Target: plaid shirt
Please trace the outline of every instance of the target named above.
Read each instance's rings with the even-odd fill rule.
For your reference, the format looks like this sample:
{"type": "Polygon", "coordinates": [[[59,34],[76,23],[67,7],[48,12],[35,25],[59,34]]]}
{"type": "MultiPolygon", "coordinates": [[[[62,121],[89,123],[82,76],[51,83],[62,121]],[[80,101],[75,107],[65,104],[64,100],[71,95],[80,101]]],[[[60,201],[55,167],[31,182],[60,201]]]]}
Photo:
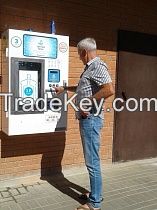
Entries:
{"type": "MultiPolygon", "coordinates": [[[[82,74],[81,74],[78,86],[76,90],[77,95],[76,98],[76,106],[80,107],[79,106],[79,104],[82,98],[88,98],[92,96],[97,92],[100,90],[100,86],[104,84],[106,84],[112,82],[110,75],[109,76],[107,65],[102,61],[101,61],[99,57],[95,57],[95,58],[88,62],[82,74]]],[[[77,118],[79,118],[79,113],[77,113],[77,118]]],[[[102,113],[99,114],[102,115],[102,113]]]]}

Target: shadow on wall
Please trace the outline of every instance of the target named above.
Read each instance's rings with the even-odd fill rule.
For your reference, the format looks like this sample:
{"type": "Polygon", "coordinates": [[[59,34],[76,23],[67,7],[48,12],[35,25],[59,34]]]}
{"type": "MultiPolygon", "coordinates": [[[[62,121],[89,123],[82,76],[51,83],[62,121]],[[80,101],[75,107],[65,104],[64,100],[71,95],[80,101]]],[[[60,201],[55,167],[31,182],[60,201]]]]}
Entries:
{"type": "MultiPolygon", "coordinates": [[[[23,135],[13,136],[8,136],[4,133],[2,132],[0,133],[1,143],[1,158],[17,157],[35,155],[42,155],[41,164],[41,176],[45,176],[56,173],[61,171],[62,167],[61,166],[61,162],[64,154],[66,135],[64,130],[63,132],[59,132],[44,134],[23,135]]],[[[31,158],[32,162],[27,164],[36,164],[33,162],[35,158],[40,158],[39,156],[37,157],[32,157],[28,160],[28,162],[31,158]]],[[[28,168],[29,170],[29,165],[28,168]]]]}
{"type": "MultiPolygon", "coordinates": [[[[79,198],[79,194],[82,193],[88,192],[86,189],[74,183],[73,183],[66,178],[65,178],[63,173],[62,172],[62,167],[61,162],[63,157],[65,146],[66,135],[65,132],[60,132],[44,134],[27,135],[13,136],[8,136],[2,132],[0,133],[1,145],[1,158],[18,157],[33,155],[42,154],[41,165],[41,180],[45,180],[57,189],[63,193],[69,196],[82,204],[81,200],[79,198]],[[51,176],[54,175],[56,176],[51,176]]],[[[33,158],[31,157],[32,162],[33,158]]]]}

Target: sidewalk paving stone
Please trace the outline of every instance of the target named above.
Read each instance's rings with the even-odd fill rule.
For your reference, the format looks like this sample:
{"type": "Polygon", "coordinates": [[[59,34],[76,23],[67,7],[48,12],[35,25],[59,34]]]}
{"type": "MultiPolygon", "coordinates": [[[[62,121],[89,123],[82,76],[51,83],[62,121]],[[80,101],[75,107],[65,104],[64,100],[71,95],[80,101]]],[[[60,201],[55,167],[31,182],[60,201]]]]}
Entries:
{"type": "MultiPolygon", "coordinates": [[[[11,182],[12,185],[9,185],[9,179],[5,186],[0,186],[0,210],[74,210],[77,206],[81,205],[78,196],[82,191],[84,189],[82,188],[89,189],[89,181],[87,171],[82,167],[82,174],[80,167],[78,171],[72,168],[71,171],[65,171],[66,176],[52,176],[48,181],[40,180],[29,184],[28,179],[26,183],[22,183],[17,185],[13,185],[13,179],[11,182]]],[[[103,193],[104,201],[102,204],[102,210],[157,210],[157,157],[152,159],[115,164],[102,166],[103,183],[104,195],[103,193]]]]}

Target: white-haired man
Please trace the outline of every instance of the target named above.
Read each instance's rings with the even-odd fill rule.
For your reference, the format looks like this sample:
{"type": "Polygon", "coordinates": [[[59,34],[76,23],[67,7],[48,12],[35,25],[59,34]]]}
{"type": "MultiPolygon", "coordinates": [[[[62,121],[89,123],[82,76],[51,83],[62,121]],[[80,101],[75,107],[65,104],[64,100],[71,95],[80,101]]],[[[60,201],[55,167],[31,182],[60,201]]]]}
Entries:
{"type": "Polygon", "coordinates": [[[100,132],[103,125],[103,106],[97,113],[97,107],[95,102],[100,105],[102,99],[105,99],[114,94],[111,78],[108,72],[106,64],[97,57],[96,50],[97,49],[96,42],[93,38],[85,38],[79,42],[77,46],[79,55],[81,60],[85,66],[84,70],[81,75],[79,82],[77,86],[61,87],[56,88],[56,93],[61,93],[64,89],[75,92],[77,94],[76,99],[76,105],[79,109],[76,115],[79,122],[80,133],[81,137],[85,161],[86,166],[89,173],[90,185],[90,193],[86,195],[87,201],[85,204],[78,207],[77,210],[100,210],[101,206],[102,196],[102,182],[100,162],[99,152],[100,144],[100,132]],[[80,106],[82,98],[83,100],[86,98],[92,101],[89,108],[88,103],[86,103],[86,106],[80,106]]]}

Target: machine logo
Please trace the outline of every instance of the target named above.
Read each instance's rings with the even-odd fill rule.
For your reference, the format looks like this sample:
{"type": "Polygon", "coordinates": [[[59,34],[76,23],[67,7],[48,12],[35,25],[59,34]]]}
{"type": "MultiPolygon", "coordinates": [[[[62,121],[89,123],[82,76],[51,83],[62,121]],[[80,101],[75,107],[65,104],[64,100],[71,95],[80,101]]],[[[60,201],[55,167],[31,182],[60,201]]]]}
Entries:
{"type": "Polygon", "coordinates": [[[27,96],[31,96],[33,93],[33,89],[30,87],[26,87],[24,90],[25,95],[27,96]]]}
{"type": "Polygon", "coordinates": [[[63,53],[64,53],[68,50],[68,46],[65,42],[61,42],[59,45],[59,51],[63,53]]]}
{"type": "Polygon", "coordinates": [[[18,36],[14,36],[13,38],[12,36],[11,42],[12,46],[17,48],[21,46],[22,42],[22,41],[18,36]]]}

